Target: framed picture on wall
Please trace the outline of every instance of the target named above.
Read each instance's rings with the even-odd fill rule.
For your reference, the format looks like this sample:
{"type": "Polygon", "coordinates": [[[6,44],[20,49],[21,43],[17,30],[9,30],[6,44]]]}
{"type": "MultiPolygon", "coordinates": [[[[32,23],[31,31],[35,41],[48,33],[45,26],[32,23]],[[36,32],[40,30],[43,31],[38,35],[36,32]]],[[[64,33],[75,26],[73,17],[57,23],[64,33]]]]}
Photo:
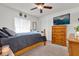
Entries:
{"type": "Polygon", "coordinates": [[[36,31],[37,26],[37,22],[35,21],[33,22],[32,23],[33,31],[36,31]]]}
{"type": "Polygon", "coordinates": [[[70,24],[70,13],[62,15],[61,15],[53,18],[53,24],[56,25],[63,25],[70,24]]]}

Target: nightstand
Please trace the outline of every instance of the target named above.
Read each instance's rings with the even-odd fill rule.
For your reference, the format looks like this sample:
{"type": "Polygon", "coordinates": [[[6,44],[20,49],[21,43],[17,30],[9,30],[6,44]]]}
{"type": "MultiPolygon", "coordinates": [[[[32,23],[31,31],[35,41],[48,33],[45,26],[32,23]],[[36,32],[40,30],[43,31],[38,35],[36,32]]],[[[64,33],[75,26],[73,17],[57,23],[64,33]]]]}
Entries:
{"type": "Polygon", "coordinates": [[[2,52],[1,56],[14,56],[14,53],[12,51],[9,47],[9,45],[6,45],[2,47],[2,52]]]}

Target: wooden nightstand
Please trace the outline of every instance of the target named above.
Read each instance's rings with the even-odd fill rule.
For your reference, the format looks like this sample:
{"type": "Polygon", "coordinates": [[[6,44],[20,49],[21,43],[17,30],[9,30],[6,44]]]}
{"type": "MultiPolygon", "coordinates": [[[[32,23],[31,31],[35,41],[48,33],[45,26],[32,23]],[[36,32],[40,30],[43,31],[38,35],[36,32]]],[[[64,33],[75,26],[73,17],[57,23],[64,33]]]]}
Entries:
{"type": "Polygon", "coordinates": [[[79,40],[75,39],[70,39],[69,42],[69,49],[68,47],[69,51],[69,55],[72,56],[79,56],[79,40]]]}
{"type": "Polygon", "coordinates": [[[2,52],[1,56],[14,56],[14,53],[12,51],[9,47],[9,45],[6,45],[2,47],[2,52]]]}

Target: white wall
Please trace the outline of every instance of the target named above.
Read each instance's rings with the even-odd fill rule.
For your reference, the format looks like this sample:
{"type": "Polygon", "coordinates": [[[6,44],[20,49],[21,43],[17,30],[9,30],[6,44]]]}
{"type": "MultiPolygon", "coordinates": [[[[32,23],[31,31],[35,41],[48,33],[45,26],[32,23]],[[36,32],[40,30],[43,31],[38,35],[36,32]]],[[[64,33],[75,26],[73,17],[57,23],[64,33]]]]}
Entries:
{"type": "MultiPolygon", "coordinates": [[[[13,30],[15,30],[14,22],[14,18],[18,16],[20,11],[10,8],[0,4],[0,28],[3,27],[7,27],[13,30]]],[[[26,13],[27,14],[27,18],[25,19],[30,20],[32,21],[30,22],[34,21],[37,21],[38,23],[38,18],[35,17],[26,13]]]]}
{"type": "MultiPolygon", "coordinates": [[[[44,16],[38,18],[33,16],[26,13],[27,14],[27,18],[25,18],[32,21],[30,22],[35,21],[37,22],[37,30],[40,31],[44,29],[46,29],[46,35],[48,40],[51,40],[51,26],[53,26],[53,17],[54,17],[68,13],[70,13],[70,17],[71,21],[70,19],[71,24],[66,26],[68,26],[68,30],[67,28],[68,32],[67,34],[69,35],[70,32],[72,32],[73,27],[77,26],[78,22],[79,14],[79,6],[78,8],[68,9],[70,10],[66,10],[59,12],[55,12],[57,13],[52,12],[51,14],[48,14],[44,16]]],[[[4,26],[10,28],[10,29],[15,30],[14,22],[14,18],[17,17],[20,11],[18,11],[14,9],[12,9],[2,5],[0,5],[0,28],[4,26]]],[[[67,37],[68,39],[68,36],[67,37]]]]}
{"type": "Polygon", "coordinates": [[[79,6],[78,8],[68,9],[70,10],[66,10],[59,12],[55,12],[57,13],[52,12],[52,13],[39,18],[40,22],[39,25],[40,23],[39,27],[40,27],[39,31],[40,30],[46,29],[46,35],[47,33],[46,37],[47,35],[47,40],[51,40],[51,26],[53,26],[53,17],[54,17],[68,13],[70,13],[70,23],[71,24],[67,25],[67,40],[68,38],[69,33],[74,32],[75,32],[74,29],[74,27],[78,25],[79,24],[78,20],[79,16],[79,6]],[[72,30],[73,30],[73,31],[72,32],[72,30]]]}

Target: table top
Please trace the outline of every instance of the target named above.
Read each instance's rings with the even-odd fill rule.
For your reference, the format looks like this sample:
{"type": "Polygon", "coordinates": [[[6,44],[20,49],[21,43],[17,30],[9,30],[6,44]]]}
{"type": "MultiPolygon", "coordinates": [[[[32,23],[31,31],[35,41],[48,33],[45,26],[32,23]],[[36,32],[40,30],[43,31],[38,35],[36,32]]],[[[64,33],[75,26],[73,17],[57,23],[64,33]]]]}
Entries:
{"type": "Polygon", "coordinates": [[[75,42],[79,43],[79,39],[68,39],[70,40],[68,41],[75,42]]]}

